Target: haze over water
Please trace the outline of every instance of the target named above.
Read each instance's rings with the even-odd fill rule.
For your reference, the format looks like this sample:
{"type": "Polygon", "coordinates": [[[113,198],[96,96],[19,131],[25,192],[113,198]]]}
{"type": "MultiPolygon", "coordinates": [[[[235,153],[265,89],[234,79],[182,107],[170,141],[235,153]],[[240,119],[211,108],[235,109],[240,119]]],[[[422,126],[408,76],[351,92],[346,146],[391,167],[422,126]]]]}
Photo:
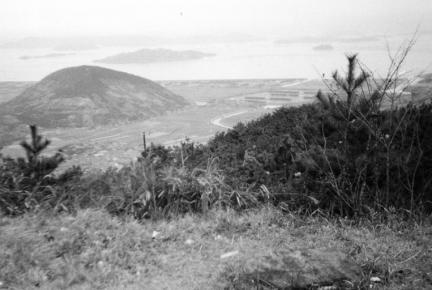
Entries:
{"type": "MultiPolygon", "coordinates": [[[[327,76],[336,68],[344,68],[344,55],[348,53],[359,53],[360,60],[378,74],[384,74],[389,64],[387,43],[394,53],[403,42],[407,40],[410,36],[399,36],[370,42],[338,43],[329,42],[276,44],[272,41],[234,42],[227,43],[178,45],[103,47],[91,50],[73,51],[55,51],[51,49],[0,49],[0,81],[37,81],[55,70],[71,66],[86,65],[97,65],[131,73],[151,79],[158,80],[217,79],[283,78],[320,78],[324,72],[327,76]],[[116,65],[99,63],[95,63],[94,60],[119,53],[129,52],[144,48],[157,48],[160,47],[179,50],[193,49],[204,52],[216,53],[215,56],[194,60],[140,64],[121,64],[116,65]],[[20,59],[24,56],[41,56],[53,53],[62,53],[66,55],[49,58],[38,58],[20,59]],[[321,44],[329,44],[333,46],[334,50],[314,50],[313,47],[321,44]]],[[[404,69],[414,73],[431,70],[432,51],[426,47],[432,40],[430,34],[420,37],[407,59],[404,69]]]]}
{"type": "Polygon", "coordinates": [[[77,0],[73,1],[57,0],[32,1],[20,0],[5,0],[0,15],[0,44],[31,37],[46,39],[63,39],[122,36],[124,40],[128,35],[147,36],[151,39],[171,39],[167,43],[147,41],[145,45],[133,45],[119,42],[117,46],[98,45],[98,49],[75,51],[70,51],[70,55],[48,58],[19,59],[23,56],[41,56],[54,53],[68,53],[68,51],[54,51],[55,46],[39,49],[0,49],[0,81],[37,81],[53,71],[70,66],[85,65],[99,65],[116,69],[156,80],[181,79],[312,78],[317,78],[345,65],[345,53],[359,53],[359,59],[380,75],[386,71],[389,61],[387,44],[393,52],[417,31],[417,43],[406,61],[404,69],[408,71],[431,71],[432,52],[429,48],[432,41],[432,0],[364,0],[359,2],[352,0],[252,0],[248,1],[234,0],[186,0],[182,1],[168,0],[151,1],[129,0],[77,0]],[[92,61],[115,54],[134,51],[143,48],[162,48],[178,50],[195,50],[216,54],[216,56],[190,61],[128,65],[115,65],[97,64],[92,61]],[[347,42],[336,41],[346,37],[353,38],[376,38],[376,41],[347,42]],[[334,50],[313,50],[316,45],[332,45],[334,50]],[[274,43],[281,39],[293,40],[290,44],[280,45],[274,43]]]}

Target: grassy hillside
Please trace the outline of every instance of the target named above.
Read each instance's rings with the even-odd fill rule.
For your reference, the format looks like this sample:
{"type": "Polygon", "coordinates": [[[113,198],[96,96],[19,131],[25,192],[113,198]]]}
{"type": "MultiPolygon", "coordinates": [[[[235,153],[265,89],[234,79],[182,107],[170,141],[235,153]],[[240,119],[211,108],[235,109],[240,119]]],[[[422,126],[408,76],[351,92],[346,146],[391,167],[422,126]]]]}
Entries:
{"type": "Polygon", "coordinates": [[[0,107],[3,114],[14,116],[23,123],[34,124],[45,127],[77,127],[99,125],[129,121],[157,116],[168,111],[180,108],[187,104],[186,100],[151,81],[134,75],[98,67],[86,66],[67,68],[53,73],[31,87],[15,98],[0,107]]]}
{"type": "Polygon", "coordinates": [[[428,289],[432,277],[431,242],[432,227],[428,224],[411,224],[401,222],[396,215],[386,226],[367,221],[355,224],[345,219],[328,219],[320,217],[300,217],[296,215],[286,215],[271,206],[238,214],[231,210],[217,210],[209,212],[206,216],[191,214],[168,221],[149,221],[142,223],[129,219],[121,220],[99,210],[80,211],[73,215],[61,215],[57,217],[33,214],[18,218],[0,218],[0,242],[3,246],[0,252],[0,287],[17,289],[198,289],[267,289],[264,283],[253,285],[242,280],[243,276],[255,270],[259,259],[286,250],[329,247],[343,252],[360,265],[364,276],[360,284],[347,289],[428,289]],[[236,254],[228,258],[221,256],[232,251],[236,254]],[[372,277],[381,279],[379,283],[370,282],[372,277]],[[154,239],[154,230],[158,233],[154,239]]]}
{"type": "Polygon", "coordinates": [[[4,146],[23,137],[23,133],[27,124],[35,124],[44,128],[73,127],[92,127],[113,124],[119,124],[156,117],[171,111],[177,110],[189,104],[184,98],[175,94],[156,83],[138,76],[94,66],[79,66],[60,70],[49,75],[42,80],[30,86],[26,83],[22,85],[16,85],[12,90],[9,85],[5,89],[9,95],[5,94],[7,101],[0,104],[0,146],[4,146]],[[21,93],[11,99],[7,96],[19,92],[21,93]]]}

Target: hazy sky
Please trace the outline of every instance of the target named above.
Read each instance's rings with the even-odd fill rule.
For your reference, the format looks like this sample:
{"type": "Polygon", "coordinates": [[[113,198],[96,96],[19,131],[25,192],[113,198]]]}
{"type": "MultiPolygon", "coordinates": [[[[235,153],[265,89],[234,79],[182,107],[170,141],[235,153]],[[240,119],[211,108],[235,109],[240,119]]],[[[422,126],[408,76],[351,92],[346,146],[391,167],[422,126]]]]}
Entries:
{"type": "Polygon", "coordinates": [[[182,0],[20,0],[2,0],[0,12],[0,36],[17,38],[31,36],[111,35],[130,34],[176,36],[218,33],[216,34],[239,33],[261,36],[277,36],[328,35],[354,33],[362,35],[412,33],[419,24],[422,31],[432,31],[432,0],[182,0]]]}

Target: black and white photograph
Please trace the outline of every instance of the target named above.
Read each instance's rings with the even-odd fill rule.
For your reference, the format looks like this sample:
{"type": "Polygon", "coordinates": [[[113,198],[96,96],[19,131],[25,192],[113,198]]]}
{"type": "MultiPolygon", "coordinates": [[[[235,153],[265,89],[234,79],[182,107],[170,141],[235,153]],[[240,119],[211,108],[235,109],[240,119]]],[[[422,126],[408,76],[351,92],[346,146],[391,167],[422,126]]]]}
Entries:
{"type": "Polygon", "coordinates": [[[131,290],[403,290],[432,289],[432,0],[17,0],[1,0],[0,7],[0,289],[131,290]]]}

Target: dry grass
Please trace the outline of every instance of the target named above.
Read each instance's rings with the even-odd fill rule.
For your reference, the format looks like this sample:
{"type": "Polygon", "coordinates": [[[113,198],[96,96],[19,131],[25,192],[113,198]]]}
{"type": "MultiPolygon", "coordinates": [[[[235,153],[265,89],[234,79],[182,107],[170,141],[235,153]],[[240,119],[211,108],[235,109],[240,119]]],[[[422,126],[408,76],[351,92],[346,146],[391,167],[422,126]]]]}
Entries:
{"type": "Polygon", "coordinates": [[[28,215],[17,218],[0,218],[0,288],[21,289],[225,289],[237,274],[253,269],[259,257],[273,254],[275,250],[296,249],[307,247],[330,247],[339,249],[349,255],[363,267],[366,281],[371,276],[380,277],[385,283],[378,285],[376,289],[430,289],[432,282],[432,229],[431,225],[407,224],[396,222],[385,225],[367,222],[353,226],[348,220],[328,220],[316,217],[305,218],[294,215],[284,215],[274,208],[263,208],[239,214],[232,211],[218,210],[212,211],[206,216],[188,215],[169,221],[147,221],[141,224],[133,220],[122,221],[103,212],[91,210],[81,211],[75,216],[64,216],[28,215]],[[221,255],[231,251],[239,251],[238,255],[222,260],[221,255]],[[155,239],[151,238],[153,231],[159,232],[155,239]]]}

